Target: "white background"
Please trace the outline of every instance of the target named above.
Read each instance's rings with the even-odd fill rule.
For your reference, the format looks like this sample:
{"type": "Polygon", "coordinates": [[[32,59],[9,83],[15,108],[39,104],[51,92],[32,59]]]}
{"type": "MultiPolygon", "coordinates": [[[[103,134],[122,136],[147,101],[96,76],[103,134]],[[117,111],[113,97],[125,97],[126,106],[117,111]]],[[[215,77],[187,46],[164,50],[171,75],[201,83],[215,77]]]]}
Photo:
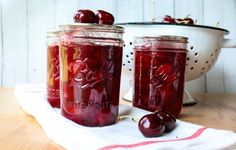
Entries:
{"type": "MultiPolygon", "coordinates": [[[[38,83],[45,82],[46,78],[46,57],[45,34],[47,30],[54,28],[61,24],[72,23],[72,16],[76,9],[90,9],[94,10],[101,9],[111,12],[116,17],[116,23],[120,22],[143,21],[151,21],[153,17],[161,17],[167,14],[178,18],[181,17],[186,17],[189,13],[193,19],[197,19],[198,24],[214,26],[219,22],[219,26],[230,31],[230,34],[225,38],[232,38],[236,39],[236,0],[88,0],[5,0],[1,0],[0,7],[0,85],[13,87],[17,83],[38,83]]],[[[236,51],[235,47],[230,49],[222,49],[218,60],[214,67],[205,75],[198,79],[187,83],[187,87],[190,91],[205,92],[215,92],[236,93],[236,51]]]]}

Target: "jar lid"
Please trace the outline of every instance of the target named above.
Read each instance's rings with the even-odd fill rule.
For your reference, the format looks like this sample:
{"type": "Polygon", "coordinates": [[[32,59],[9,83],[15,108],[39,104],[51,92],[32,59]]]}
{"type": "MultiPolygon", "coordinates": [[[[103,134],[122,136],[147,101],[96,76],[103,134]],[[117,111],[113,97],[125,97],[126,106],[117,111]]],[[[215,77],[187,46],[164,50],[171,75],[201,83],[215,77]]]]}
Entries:
{"type": "Polygon", "coordinates": [[[100,39],[104,39],[108,40],[109,39],[118,40],[123,42],[123,38],[124,28],[119,26],[111,25],[90,24],[88,23],[76,23],[74,24],[60,25],[60,31],[61,39],[63,39],[64,35],[73,37],[78,38],[87,38],[100,39]]]}
{"type": "Polygon", "coordinates": [[[47,37],[54,37],[59,36],[60,32],[59,30],[50,30],[46,33],[47,35],[47,37]]]}
{"type": "Polygon", "coordinates": [[[89,30],[93,30],[92,29],[101,31],[106,32],[125,33],[124,32],[124,28],[120,26],[112,25],[104,25],[100,24],[88,23],[76,23],[72,24],[68,24],[62,25],[59,26],[60,30],[60,31],[75,30],[84,30],[82,29],[87,30],[85,29],[89,30]]]}
{"type": "Polygon", "coordinates": [[[156,36],[144,36],[136,37],[136,39],[144,40],[153,41],[153,40],[160,41],[169,41],[183,43],[188,43],[188,38],[186,37],[180,36],[164,35],[158,35],[156,36]]]}

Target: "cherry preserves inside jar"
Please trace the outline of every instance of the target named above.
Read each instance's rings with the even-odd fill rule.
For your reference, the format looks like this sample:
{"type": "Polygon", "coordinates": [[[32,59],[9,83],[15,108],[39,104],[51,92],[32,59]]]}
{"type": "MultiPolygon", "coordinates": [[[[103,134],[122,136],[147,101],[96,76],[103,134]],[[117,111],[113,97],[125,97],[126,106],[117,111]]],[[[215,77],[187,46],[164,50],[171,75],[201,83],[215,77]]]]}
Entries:
{"type": "Polygon", "coordinates": [[[86,25],[78,24],[79,25],[67,26],[62,26],[62,36],[60,42],[60,51],[61,71],[62,75],[61,82],[61,88],[62,92],[61,94],[62,102],[61,106],[62,115],[75,122],[85,126],[104,126],[114,124],[118,116],[119,96],[120,82],[122,58],[122,48],[123,42],[122,40],[123,28],[113,26],[99,25],[94,25],[90,24],[86,25]]]}
{"type": "Polygon", "coordinates": [[[51,106],[56,107],[60,107],[60,92],[59,87],[60,78],[59,55],[59,47],[58,42],[59,32],[57,31],[47,32],[47,99],[51,106]]]}
{"type": "Polygon", "coordinates": [[[139,37],[135,39],[134,53],[135,55],[134,84],[133,105],[134,106],[147,110],[152,111],[159,109],[165,110],[171,113],[176,117],[178,117],[180,113],[182,106],[184,86],[185,67],[186,63],[187,43],[187,38],[174,36],[158,36],[156,37],[139,37]]]}

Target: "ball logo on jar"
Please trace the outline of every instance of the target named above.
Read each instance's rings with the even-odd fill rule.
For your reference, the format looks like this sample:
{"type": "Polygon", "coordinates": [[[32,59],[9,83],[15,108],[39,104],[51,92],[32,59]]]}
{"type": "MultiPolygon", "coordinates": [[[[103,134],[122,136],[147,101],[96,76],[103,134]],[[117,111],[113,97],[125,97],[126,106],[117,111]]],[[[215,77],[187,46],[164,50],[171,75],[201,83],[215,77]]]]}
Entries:
{"type": "Polygon", "coordinates": [[[59,82],[59,68],[60,70],[59,65],[59,55],[53,51],[55,49],[51,48],[52,49],[48,54],[48,83],[50,86],[54,86],[56,82],[59,82]]]}
{"type": "Polygon", "coordinates": [[[152,85],[157,86],[155,87],[159,87],[163,84],[161,83],[168,83],[173,82],[173,81],[178,79],[180,77],[180,73],[179,68],[178,66],[173,66],[170,64],[163,64],[158,67],[155,67],[157,66],[151,68],[150,70],[150,74],[151,74],[150,78],[152,85]]]}
{"type": "Polygon", "coordinates": [[[72,86],[74,85],[74,82],[78,83],[79,86],[80,84],[80,88],[83,89],[94,87],[96,84],[108,79],[112,80],[112,72],[114,65],[113,61],[106,60],[108,61],[103,62],[102,67],[101,66],[100,70],[92,70],[90,66],[91,64],[91,63],[88,57],[83,60],[77,60],[69,65],[69,71],[73,73],[74,75],[74,79],[72,80],[71,81],[69,85],[72,86]]]}

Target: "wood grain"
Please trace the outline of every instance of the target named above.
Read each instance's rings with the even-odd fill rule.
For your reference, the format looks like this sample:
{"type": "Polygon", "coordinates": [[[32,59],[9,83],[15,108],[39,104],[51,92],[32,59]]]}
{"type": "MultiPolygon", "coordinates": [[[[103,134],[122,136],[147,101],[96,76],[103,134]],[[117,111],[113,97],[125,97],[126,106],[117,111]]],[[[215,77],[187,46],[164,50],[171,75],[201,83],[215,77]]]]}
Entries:
{"type": "Polygon", "coordinates": [[[51,150],[56,149],[60,150],[64,148],[57,145],[48,138],[34,118],[30,116],[23,112],[16,102],[13,94],[13,90],[8,88],[0,88],[0,149],[3,150],[8,150],[12,149],[17,150],[38,150],[36,149],[45,150],[51,150]]]}
{"type": "MultiPolygon", "coordinates": [[[[22,150],[30,150],[39,149],[44,150],[53,149],[62,150],[63,148],[59,146],[49,139],[36,121],[33,117],[28,115],[20,108],[16,102],[11,88],[0,88],[0,149],[3,150],[11,149],[22,150]]],[[[231,130],[236,131],[236,109],[235,111],[236,105],[235,98],[236,100],[236,95],[224,94],[203,94],[199,93],[192,96],[198,99],[198,104],[192,106],[184,107],[181,113],[180,120],[182,120],[201,125],[214,128],[231,130]]],[[[121,103],[124,104],[131,105],[131,103],[126,101],[121,100],[121,103]]]]}
{"type": "Polygon", "coordinates": [[[230,94],[225,94],[207,93],[201,94],[197,93],[199,94],[193,94],[193,97],[198,100],[198,104],[191,106],[184,106],[179,119],[185,121],[190,122],[201,125],[213,128],[223,129],[236,131],[236,123],[235,125],[236,119],[236,109],[235,111],[236,105],[236,95],[230,94]]]}

